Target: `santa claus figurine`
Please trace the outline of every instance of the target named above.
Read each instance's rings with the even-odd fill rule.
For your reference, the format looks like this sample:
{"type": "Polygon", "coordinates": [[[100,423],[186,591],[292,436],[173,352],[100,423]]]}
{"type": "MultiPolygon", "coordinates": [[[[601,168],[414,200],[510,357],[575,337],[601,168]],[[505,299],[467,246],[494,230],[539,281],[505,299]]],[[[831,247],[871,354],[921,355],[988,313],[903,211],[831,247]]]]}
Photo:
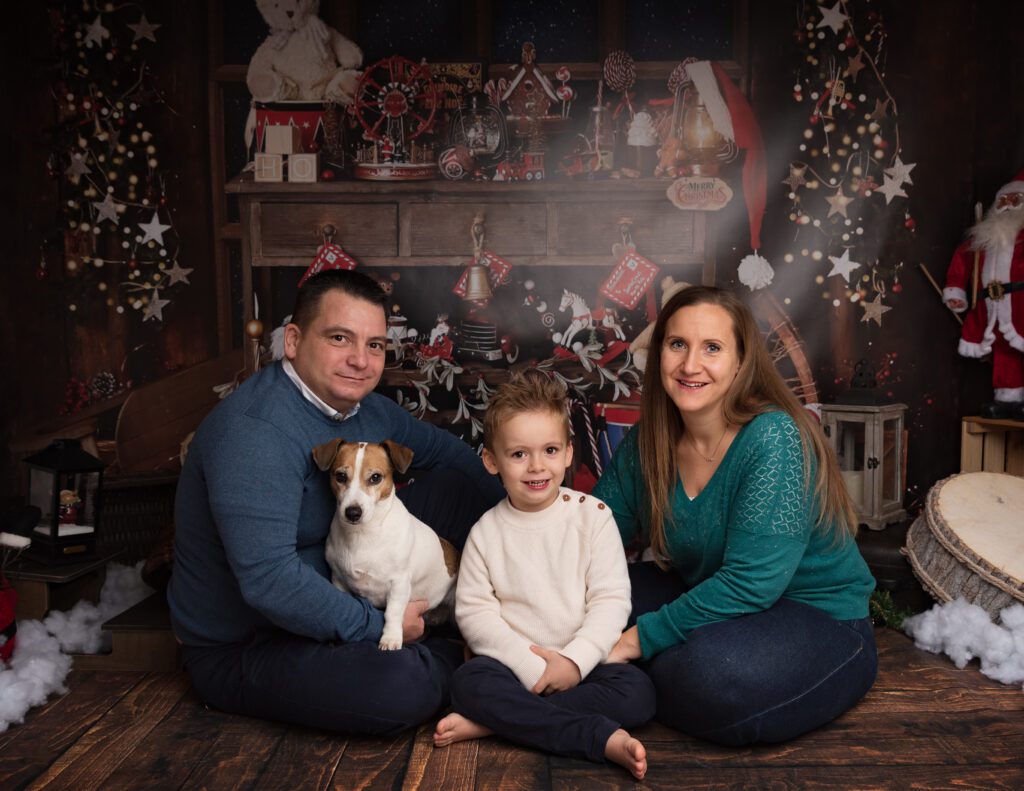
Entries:
{"type": "Polygon", "coordinates": [[[983,417],[1024,420],[1024,169],[997,192],[996,198],[987,215],[970,229],[968,238],[955,252],[947,274],[943,298],[948,308],[959,313],[969,310],[964,319],[958,353],[964,356],[978,358],[992,354],[994,401],[982,405],[981,413],[983,417]],[[974,289],[974,282],[978,283],[976,304],[970,308],[968,296],[974,289]]]}

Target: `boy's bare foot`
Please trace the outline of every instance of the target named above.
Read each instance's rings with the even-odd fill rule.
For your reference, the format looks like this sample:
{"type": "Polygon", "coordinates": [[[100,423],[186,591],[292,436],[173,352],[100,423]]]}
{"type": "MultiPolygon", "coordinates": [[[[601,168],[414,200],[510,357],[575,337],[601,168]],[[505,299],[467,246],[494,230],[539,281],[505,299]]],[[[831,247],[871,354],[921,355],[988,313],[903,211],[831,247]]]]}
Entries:
{"type": "Polygon", "coordinates": [[[457,742],[485,737],[491,735],[493,731],[457,713],[452,712],[440,720],[437,724],[433,738],[435,747],[445,747],[457,742]]]}
{"type": "Polygon", "coordinates": [[[640,741],[633,737],[626,730],[618,729],[609,738],[605,748],[605,757],[627,769],[636,779],[640,780],[644,778],[647,770],[647,761],[646,750],[640,741]]]}

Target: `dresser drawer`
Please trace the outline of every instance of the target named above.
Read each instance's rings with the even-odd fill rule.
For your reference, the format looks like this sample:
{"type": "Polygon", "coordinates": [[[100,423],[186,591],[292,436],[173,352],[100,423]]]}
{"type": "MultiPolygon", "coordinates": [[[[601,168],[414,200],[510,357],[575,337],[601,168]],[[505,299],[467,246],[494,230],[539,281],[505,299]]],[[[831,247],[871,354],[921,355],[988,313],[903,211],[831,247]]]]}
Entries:
{"type": "Polygon", "coordinates": [[[490,201],[486,202],[410,202],[405,208],[408,218],[409,247],[408,254],[413,257],[432,256],[471,256],[473,249],[471,230],[474,218],[481,211],[484,216],[486,233],[484,247],[506,257],[527,256],[541,257],[547,254],[548,218],[545,202],[520,202],[490,201]]]}
{"type": "Polygon", "coordinates": [[[632,219],[631,236],[640,254],[658,263],[697,263],[705,260],[704,218],[698,218],[697,213],[680,211],[664,199],[635,201],[626,205],[595,202],[555,202],[553,214],[557,231],[551,252],[555,256],[607,256],[611,264],[612,245],[622,241],[619,220],[626,215],[632,219]]]}
{"type": "Polygon", "coordinates": [[[266,201],[251,205],[251,236],[253,244],[253,264],[258,266],[297,265],[307,266],[323,241],[323,228],[329,224],[336,228],[335,243],[356,257],[393,257],[398,255],[398,202],[380,203],[278,203],[266,201]]]}

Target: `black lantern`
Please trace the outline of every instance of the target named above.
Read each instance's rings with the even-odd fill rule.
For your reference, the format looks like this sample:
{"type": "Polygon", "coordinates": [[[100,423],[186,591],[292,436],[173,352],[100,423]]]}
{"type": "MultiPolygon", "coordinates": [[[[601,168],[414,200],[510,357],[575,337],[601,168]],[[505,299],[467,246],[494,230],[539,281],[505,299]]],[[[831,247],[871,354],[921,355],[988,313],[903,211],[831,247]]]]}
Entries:
{"type": "Polygon", "coordinates": [[[31,534],[32,544],[26,552],[41,561],[51,563],[79,561],[94,555],[102,508],[102,482],[104,465],[100,460],[83,450],[78,439],[58,439],[42,451],[24,460],[29,467],[29,505],[37,507],[42,515],[31,534]]]}

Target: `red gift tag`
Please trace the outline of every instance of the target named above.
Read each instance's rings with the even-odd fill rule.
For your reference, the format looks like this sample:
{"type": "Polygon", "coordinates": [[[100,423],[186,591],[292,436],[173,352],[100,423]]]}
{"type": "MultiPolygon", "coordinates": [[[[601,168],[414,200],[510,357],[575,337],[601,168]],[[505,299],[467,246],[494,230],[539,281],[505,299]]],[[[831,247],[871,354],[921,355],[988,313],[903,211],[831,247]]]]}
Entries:
{"type": "Polygon", "coordinates": [[[657,265],[634,251],[630,251],[622,257],[612,272],[599,289],[600,293],[627,309],[634,309],[641,298],[653,283],[660,269],[657,265]]]}
{"type": "Polygon", "coordinates": [[[356,268],[357,262],[340,247],[332,243],[327,243],[320,248],[312,263],[299,281],[300,288],[308,278],[322,271],[333,269],[351,270],[356,268]]]}
{"type": "MultiPolygon", "coordinates": [[[[488,268],[492,289],[505,282],[512,266],[508,261],[489,251],[483,251],[480,256],[480,263],[488,268]]],[[[465,298],[469,269],[467,266],[452,290],[459,298],[465,298]]]]}

